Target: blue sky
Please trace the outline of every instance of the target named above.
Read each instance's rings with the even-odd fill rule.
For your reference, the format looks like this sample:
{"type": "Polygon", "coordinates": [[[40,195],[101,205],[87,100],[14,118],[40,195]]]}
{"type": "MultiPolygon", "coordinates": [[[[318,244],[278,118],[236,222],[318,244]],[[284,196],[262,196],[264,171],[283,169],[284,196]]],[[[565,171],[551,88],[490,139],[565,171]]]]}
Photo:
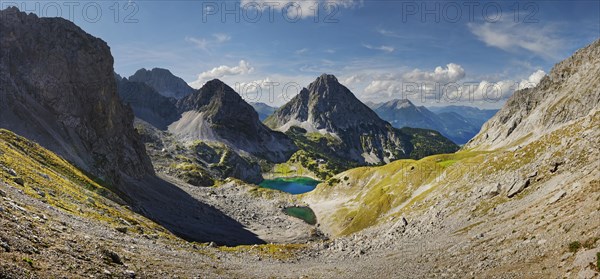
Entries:
{"type": "MultiPolygon", "coordinates": [[[[295,85],[306,86],[323,72],[334,74],[362,100],[376,102],[405,97],[420,105],[443,105],[454,102],[482,107],[499,107],[515,88],[534,85],[556,63],[600,37],[600,5],[598,1],[546,1],[542,2],[490,1],[463,2],[443,1],[367,1],[337,0],[325,2],[301,1],[289,6],[289,1],[236,1],[115,1],[64,3],[49,6],[43,2],[18,2],[19,7],[46,17],[60,15],[71,20],[88,32],[107,41],[115,59],[115,71],[124,76],[132,75],[138,68],[165,67],[197,88],[211,78],[219,78],[238,90],[247,100],[258,100],[276,105],[284,103],[295,91],[295,85]],[[460,98],[424,98],[425,93],[442,92],[460,94],[460,98]],[[498,87],[501,97],[496,98],[481,97],[491,90],[498,87]],[[261,85],[260,98],[256,90],[256,84],[261,85]],[[233,10],[233,14],[223,15],[226,9],[233,10]],[[471,92],[474,97],[466,98],[465,92],[471,92]]],[[[2,1],[3,8],[12,1],[2,1]]]]}

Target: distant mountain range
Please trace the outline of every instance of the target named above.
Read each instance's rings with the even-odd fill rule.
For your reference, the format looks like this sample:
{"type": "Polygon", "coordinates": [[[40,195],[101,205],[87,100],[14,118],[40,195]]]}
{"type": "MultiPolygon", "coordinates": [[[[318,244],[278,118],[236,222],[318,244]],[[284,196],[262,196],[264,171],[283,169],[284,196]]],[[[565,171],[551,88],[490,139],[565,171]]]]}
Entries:
{"type": "Polygon", "coordinates": [[[477,108],[465,106],[455,106],[435,107],[427,108],[423,106],[416,106],[407,99],[397,99],[383,103],[369,103],[369,105],[381,118],[389,122],[396,128],[408,127],[430,129],[438,131],[459,145],[467,142],[478,133],[482,125],[498,111],[496,110],[482,110],[477,108]]]}
{"type": "Polygon", "coordinates": [[[122,100],[131,106],[136,117],[149,123],[162,130],[166,130],[168,125],[179,119],[180,115],[177,111],[175,104],[176,100],[173,98],[169,98],[162,95],[153,88],[145,83],[141,82],[130,81],[126,78],[122,78],[115,74],[117,82],[117,90],[122,100]]]}
{"type": "Polygon", "coordinates": [[[258,114],[261,121],[263,121],[269,116],[274,113],[277,108],[266,104],[261,102],[249,102],[250,105],[255,109],[258,114]]]}

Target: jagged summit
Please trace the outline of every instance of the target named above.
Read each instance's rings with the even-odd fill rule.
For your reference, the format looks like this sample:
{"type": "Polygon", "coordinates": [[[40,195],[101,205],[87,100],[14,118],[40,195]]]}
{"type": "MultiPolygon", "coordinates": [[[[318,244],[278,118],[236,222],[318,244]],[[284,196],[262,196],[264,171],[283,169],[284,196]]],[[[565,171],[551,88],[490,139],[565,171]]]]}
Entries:
{"type": "Polygon", "coordinates": [[[223,115],[223,117],[230,116],[237,114],[252,118],[257,118],[258,116],[256,112],[249,104],[247,104],[235,90],[223,82],[218,79],[213,79],[204,84],[203,86],[194,93],[185,98],[178,101],[177,106],[181,113],[192,110],[200,112],[210,112],[211,116],[223,115]]]}
{"type": "Polygon", "coordinates": [[[157,92],[166,97],[170,97],[180,99],[194,92],[194,89],[189,86],[184,80],[172,74],[169,70],[161,68],[154,68],[149,70],[142,68],[133,75],[129,77],[129,81],[141,82],[145,83],[155,89],[157,92]]]}
{"type": "Polygon", "coordinates": [[[285,162],[297,148],[289,138],[281,133],[272,131],[259,121],[257,112],[247,103],[230,86],[217,79],[208,82],[194,93],[178,101],[177,107],[182,116],[180,120],[170,125],[168,130],[185,140],[199,140],[224,142],[233,148],[273,162],[285,162]]]}
{"type": "Polygon", "coordinates": [[[394,100],[384,103],[380,106],[380,108],[382,107],[398,109],[415,108],[417,107],[409,100],[407,99],[394,99],[394,100]]]}

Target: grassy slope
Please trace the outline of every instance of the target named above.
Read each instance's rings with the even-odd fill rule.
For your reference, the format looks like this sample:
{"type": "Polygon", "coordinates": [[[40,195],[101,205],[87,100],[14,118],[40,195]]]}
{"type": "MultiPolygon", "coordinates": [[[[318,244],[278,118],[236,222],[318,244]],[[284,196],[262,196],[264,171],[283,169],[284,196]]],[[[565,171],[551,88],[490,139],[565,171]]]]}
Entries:
{"type": "Polygon", "coordinates": [[[87,176],[81,171],[57,155],[26,139],[6,130],[0,129],[0,180],[23,191],[28,195],[75,215],[102,222],[110,226],[116,227],[127,226],[129,230],[142,234],[158,234],[171,236],[166,230],[148,219],[136,214],[122,205],[120,199],[109,190],[87,176]],[[11,175],[13,170],[18,176],[11,175]]]}

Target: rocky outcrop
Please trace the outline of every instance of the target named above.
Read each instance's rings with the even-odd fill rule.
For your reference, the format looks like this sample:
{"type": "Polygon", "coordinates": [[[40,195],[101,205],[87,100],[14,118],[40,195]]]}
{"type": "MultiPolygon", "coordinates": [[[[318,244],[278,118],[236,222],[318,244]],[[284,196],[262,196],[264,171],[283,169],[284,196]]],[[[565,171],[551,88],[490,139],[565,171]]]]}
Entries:
{"type": "Polygon", "coordinates": [[[133,75],[129,77],[129,81],[141,82],[146,84],[155,89],[157,92],[166,97],[180,99],[193,93],[194,89],[189,86],[184,80],[174,75],[167,69],[156,68],[149,70],[142,68],[133,75]]]}
{"type": "Polygon", "coordinates": [[[132,110],[122,104],[118,96],[113,69],[113,60],[109,48],[105,42],[88,34],[69,21],[59,18],[39,18],[35,15],[23,13],[15,8],[9,8],[0,12],[0,93],[0,128],[6,128],[35,141],[55,152],[84,169],[112,183],[119,183],[121,175],[139,177],[153,173],[152,165],[137,134],[133,128],[133,115],[132,110]]]}
{"type": "Polygon", "coordinates": [[[176,99],[164,97],[147,84],[139,82],[135,82],[129,81],[127,78],[117,79],[117,86],[119,95],[124,102],[131,106],[136,117],[143,120],[161,130],[166,130],[169,125],[179,119],[180,116],[175,105],[176,99]]]}
{"type": "Polygon", "coordinates": [[[421,140],[436,139],[436,144],[429,144],[415,145],[413,134],[423,132],[412,130],[406,132],[392,127],[389,123],[379,118],[375,112],[358,100],[350,90],[338,82],[337,78],[333,75],[323,74],[290,101],[265,120],[265,124],[274,129],[284,132],[294,126],[301,127],[309,133],[318,133],[331,136],[340,140],[341,144],[333,149],[342,158],[364,164],[376,164],[402,158],[409,158],[415,149],[428,149],[426,150],[419,150],[415,153],[430,155],[439,151],[444,152],[451,152],[456,150],[456,145],[435,131],[428,131],[422,134],[421,140]]]}
{"type": "Polygon", "coordinates": [[[182,99],[177,102],[177,106],[183,118],[169,126],[169,131],[188,142],[197,140],[218,142],[222,142],[239,152],[247,154],[273,162],[284,162],[298,149],[292,141],[283,133],[272,131],[259,121],[257,112],[247,103],[230,87],[216,79],[208,82],[200,89],[193,94],[182,99]]]}
{"type": "Polygon", "coordinates": [[[557,64],[547,76],[535,87],[517,91],[513,94],[500,111],[482,127],[482,131],[467,145],[468,148],[491,149],[503,146],[508,146],[516,142],[524,140],[521,144],[534,140],[540,136],[569,122],[587,115],[600,105],[600,89],[597,85],[600,81],[600,62],[596,58],[600,56],[600,39],[578,51],[571,57],[557,64]]]}

